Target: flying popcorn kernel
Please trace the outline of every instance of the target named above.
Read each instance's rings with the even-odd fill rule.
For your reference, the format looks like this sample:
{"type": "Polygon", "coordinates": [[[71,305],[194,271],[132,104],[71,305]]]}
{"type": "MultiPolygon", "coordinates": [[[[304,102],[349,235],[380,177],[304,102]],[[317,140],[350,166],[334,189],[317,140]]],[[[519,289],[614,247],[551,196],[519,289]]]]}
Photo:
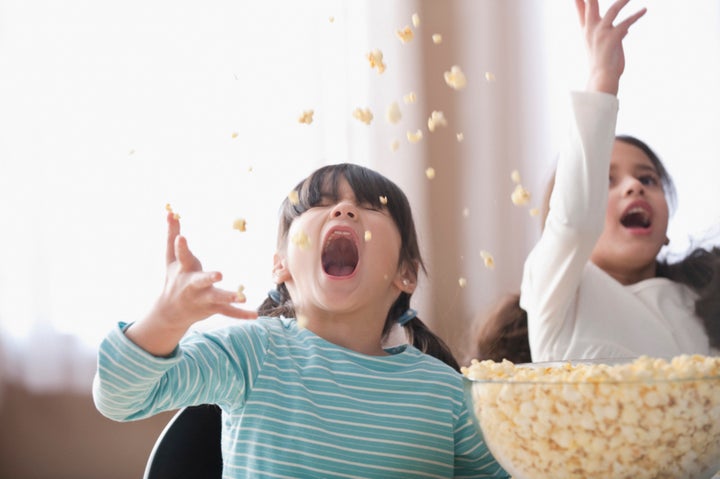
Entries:
{"type": "Polygon", "coordinates": [[[456,134],[456,137],[458,142],[462,142],[464,139],[464,134],[461,132],[460,132],[456,134]]]}
{"type": "Polygon", "coordinates": [[[415,92],[411,92],[403,96],[403,101],[407,104],[415,103],[416,101],[416,96],[415,92]]]}
{"type": "Polygon", "coordinates": [[[238,132],[234,132],[231,134],[231,138],[235,139],[236,138],[240,135],[239,134],[238,132]]]}
{"type": "Polygon", "coordinates": [[[432,40],[434,44],[441,44],[443,39],[442,35],[440,34],[433,34],[432,36],[432,40]]]}
{"type": "Polygon", "coordinates": [[[407,134],[407,138],[410,143],[415,143],[419,142],[422,138],[423,136],[422,131],[418,129],[415,133],[408,131],[407,134]]]}
{"type": "Polygon", "coordinates": [[[535,217],[533,216],[538,216],[540,211],[539,212],[539,208],[531,208],[529,211],[529,215],[535,217]]]}
{"type": "Polygon", "coordinates": [[[456,90],[462,90],[466,85],[466,78],[464,74],[461,70],[457,65],[453,65],[450,71],[444,72],[444,78],[447,85],[456,90]]]}
{"type": "Polygon", "coordinates": [[[233,229],[235,229],[241,232],[245,232],[246,230],[246,220],[241,218],[237,219],[233,222],[233,229]]]}
{"type": "Polygon", "coordinates": [[[387,197],[385,196],[381,196],[380,195],[379,200],[382,205],[386,205],[388,201],[387,197]]]}
{"type": "Polygon", "coordinates": [[[180,215],[176,213],[174,213],[172,208],[170,204],[168,202],[165,207],[166,211],[173,214],[173,218],[176,220],[180,219],[180,215]]]}
{"type": "Polygon", "coordinates": [[[292,236],[291,241],[297,246],[301,249],[307,249],[310,245],[310,240],[307,234],[303,231],[298,231],[292,236]]]}
{"type": "Polygon", "coordinates": [[[402,116],[397,102],[394,102],[390,105],[389,105],[386,111],[386,119],[389,123],[393,124],[397,124],[401,120],[402,116]]]}
{"type": "Polygon", "coordinates": [[[361,109],[363,108],[356,108],[353,112],[353,117],[369,126],[373,119],[374,118],[372,113],[369,108],[361,109]]]}
{"type": "Polygon", "coordinates": [[[428,128],[430,132],[434,132],[435,128],[438,126],[447,126],[447,122],[442,111],[433,111],[428,119],[428,128]]]}
{"type": "Polygon", "coordinates": [[[386,66],[383,62],[383,54],[380,49],[376,49],[367,54],[367,58],[370,64],[371,68],[377,68],[379,74],[381,74],[386,70],[386,66]]]}
{"type": "Polygon", "coordinates": [[[129,149],[128,156],[131,156],[135,154],[135,150],[134,149],[131,149],[130,151],[129,149]]]}
{"type": "Polygon", "coordinates": [[[511,173],[511,179],[514,183],[519,184],[521,181],[520,175],[518,170],[513,170],[511,173]]]}
{"type": "Polygon", "coordinates": [[[298,118],[298,122],[302,124],[311,124],[313,121],[314,110],[305,110],[298,118]]]}
{"type": "Polygon", "coordinates": [[[530,194],[521,184],[517,184],[514,190],[511,195],[511,199],[513,203],[518,206],[524,205],[528,203],[530,199],[530,194]]]}
{"type": "Polygon", "coordinates": [[[430,179],[434,179],[436,174],[435,171],[435,169],[431,167],[430,167],[426,169],[425,173],[427,178],[430,179]]]}
{"type": "Polygon", "coordinates": [[[246,301],[246,297],[244,293],[244,286],[240,285],[236,293],[236,302],[244,302],[246,301]]]}
{"type": "Polygon", "coordinates": [[[364,234],[364,240],[365,242],[369,242],[372,238],[372,234],[371,231],[367,230],[366,230],[364,234]]]}
{"type": "Polygon", "coordinates": [[[297,190],[292,190],[288,195],[288,199],[292,205],[296,205],[299,204],[299,195],[297,190]]]}
{"type": "Polygon", "coordinates": [[[328,19],[330,23],[334,23],[335,20],[334,16],[330,16],[329,19],[328,19]]]}
{"type": "Polygon", "coordinates": [[[398,140],[394,140],[390,145],[390,150],[393,152],[397,151],[400,145],[400,143],[398,140]]]}
{"type": "Polygon", "coordinates": [[[399,38],[402,43],[407,43],[412,40],[414,36],[413,32],[409,26],[405,26],[402,30],[397,30],[396,33],[397,37],[399,38]]]}
{"type": "Polygon", "coordinates": [[[495,75],[491,72],[487,72],[486,71],[485,76],[486,81],[490,82],[494,82],[495,80],[495,75]]]}
{"type": "Polygon", "coordinates": [[[461,277],[458,279],[458,283],[461,288],[465,288],[467,284],[467,279],[463,277],[461,277]]]}
{"type": "Polygon", "coordinates": [[[463,217],[469,217],[470,213],[469,208],[464,208],[462,212],[463,217]]]}
{"type": "Polygon", "coordinates": [[[414,27],[416,28],[420,26],[420,18],[418,14],[419,13],[413,13],[412,18],[412,22],[414,27]]]}
{"type": "Polygon", "coordinates": [[[480,253],[481,258],[483,261],[485,266],[490,269],[494,269],[495,264],[493,256],[487,251],[485,250],[481,250],[480,253]]]}

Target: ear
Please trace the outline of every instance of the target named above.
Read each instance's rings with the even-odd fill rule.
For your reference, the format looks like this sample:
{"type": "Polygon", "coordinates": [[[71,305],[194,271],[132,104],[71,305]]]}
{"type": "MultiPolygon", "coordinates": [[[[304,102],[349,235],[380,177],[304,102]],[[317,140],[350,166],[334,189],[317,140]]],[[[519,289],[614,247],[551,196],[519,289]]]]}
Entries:
{"type": "Polygon", "coordinates": [[[292,277],[287,267],[287,261],[284,255],[276,252],[273,257],[273,268],[272,270],[273,280],[276,284],[280,284],[285,282],[292,277]]]}
{"type": "Polygon", "coordinates": [[[417,287],[417,267],[408,264],[404,264],[399,267],[394,279],[393,284],[400,290],[411,295],[417,287]]]}

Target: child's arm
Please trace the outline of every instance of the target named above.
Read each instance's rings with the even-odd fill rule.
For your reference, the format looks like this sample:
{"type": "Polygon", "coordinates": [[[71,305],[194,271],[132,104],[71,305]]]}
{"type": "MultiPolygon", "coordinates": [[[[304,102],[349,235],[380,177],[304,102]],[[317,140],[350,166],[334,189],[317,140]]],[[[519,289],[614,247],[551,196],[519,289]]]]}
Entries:
{"type": "Polygon", "coordinates": [[[170,211],[167,216],[168,230],[166,258],[167,264],[167,274],[164,289],[150,313],[146,317],[130,326],[125,333],[130,340],[143,349],[155,356],[167,356],[176,348],[180,340],[192,324],[216,313],[239,319],[252,319],[257,317],[257,312],[240,309],[232,305],[237,301],[237,293],[216,288],[214,284],[222,279],[221,273],[203,271],[201,264],[188,248],[187,241],[180,233],[180,222],[170,211]]]}
{"type": "Polygon", "coordinates": [[[614,140],[618,101],[615,96],[625,65],[622,41],[631,25],[645,13],[644,8],[614,26],[616,17],[629,0],[617,0],[608,10],[604,18],[599,15],[597,0],[576,0],[576,6],[586,42],[590,69],[586,92],[573,92],[572,100],[574,122],[569,139],[560,154],[548,218],[541,238],[526,261],[521,290],[521,305],[528,313],[528,328],[533,360],[557,359],[563,348],[564,337],[572,334],[564,322],[569,314],[568,309],[576,295],[586,263],[603,228],[607,197],[609,163],[614,140]]]}

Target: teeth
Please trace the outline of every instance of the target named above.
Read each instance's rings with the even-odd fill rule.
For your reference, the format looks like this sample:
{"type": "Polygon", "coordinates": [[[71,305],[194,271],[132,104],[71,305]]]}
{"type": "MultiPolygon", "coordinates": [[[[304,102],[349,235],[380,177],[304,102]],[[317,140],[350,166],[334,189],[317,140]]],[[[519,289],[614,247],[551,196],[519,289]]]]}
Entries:
{"type": "Polygon", "coordinates": [[[638,207],[634,207],[632,208],[626,212],[625,216],[638,213],[641,214],[646,220],[648,217],[648,213],[644,208],[638,207]]]}
{"type": "Polygon", "coordinates": [[[332,240],[336,238],[343,237],[350,239],[352,238],[352,234],[348,231],[344,231],[336,230],[331,233],[328,237],[325,244],[324,249],[325,251],[328,248],[332,240]]]}

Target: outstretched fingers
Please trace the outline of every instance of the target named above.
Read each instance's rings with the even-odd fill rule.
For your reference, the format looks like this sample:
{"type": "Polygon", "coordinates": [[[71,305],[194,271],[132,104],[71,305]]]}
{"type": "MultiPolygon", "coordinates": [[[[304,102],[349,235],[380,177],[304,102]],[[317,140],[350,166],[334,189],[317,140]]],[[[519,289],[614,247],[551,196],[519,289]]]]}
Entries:
{"type": "Polygon", "coordinates": [[[169,264],[176,260],[175,247],[175,241],[176,237],[180,234],[180,225],[179,221],[176,216],[171,212],[167,212],[167,220],[168,228],[167,233],[166,256],[166,264],[169,264]]]}
{"type": "Polygon", "coordinates": [[[647,8],[643,8],[638,11],[618,24],[617,23],[616,29],[620,32],[623,38],[628,32],[630,27],[640,18],[647,12],[647,8]]]}

